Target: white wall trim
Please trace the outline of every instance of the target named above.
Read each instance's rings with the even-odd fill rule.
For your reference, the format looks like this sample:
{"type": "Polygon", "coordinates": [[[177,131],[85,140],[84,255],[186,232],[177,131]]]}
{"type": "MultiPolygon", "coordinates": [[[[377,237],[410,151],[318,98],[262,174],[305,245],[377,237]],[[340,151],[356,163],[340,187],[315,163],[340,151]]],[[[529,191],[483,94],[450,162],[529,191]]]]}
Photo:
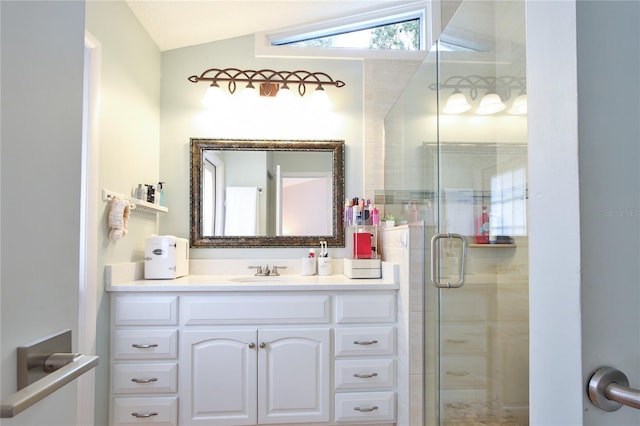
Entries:
{"type": "Polygon", "coordinates": [[[526,1],[527,63],[529,177],[530,273],[529,291],[530,315],[530,425],[579,425],[583,423],[583,395],[585,387],[582,378],[581,266],[579,182],[578,167],[578,123],[576,1],[526,1]]]}
{"type": "MultiPolygon", "coordinates": [[[[96,354],[97,293],[98,277],[97,267],[99,182],[98,178],[99,166],[99,117],[101,45],[89,32],[85,32],[85,57],[83,106],[82,160],[81,205],[79,283],[79,314],[77,344],[77,351],[86,354],[96,354]]],[[[94,425],[95,397],[95,369],[78,378],[77,409],[77,425],[94,425]]]]}

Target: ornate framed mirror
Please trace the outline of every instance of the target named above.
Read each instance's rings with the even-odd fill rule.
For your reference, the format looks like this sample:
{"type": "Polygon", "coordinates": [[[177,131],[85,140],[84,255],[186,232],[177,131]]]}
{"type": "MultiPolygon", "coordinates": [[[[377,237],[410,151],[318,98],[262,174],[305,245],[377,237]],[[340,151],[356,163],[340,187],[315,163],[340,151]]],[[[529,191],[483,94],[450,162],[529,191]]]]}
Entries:
{"type": "Polygon", "coordinates": [[[341,207],[344,200],[344,141],[332,140],[247,140],[191,138],[191,206],[190,243],[192,247],[214,248],[219,247],[314,247],[323,239],[331,247],[344,247],[344,227],[341,207]]]}

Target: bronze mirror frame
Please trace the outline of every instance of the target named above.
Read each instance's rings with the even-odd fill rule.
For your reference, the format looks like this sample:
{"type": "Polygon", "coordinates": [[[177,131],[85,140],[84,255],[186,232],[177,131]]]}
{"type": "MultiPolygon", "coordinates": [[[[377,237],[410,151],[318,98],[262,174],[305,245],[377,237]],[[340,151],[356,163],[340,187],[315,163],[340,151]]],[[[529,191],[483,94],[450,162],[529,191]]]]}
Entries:
{"type": "Polygon", "coordinates": [[[326,241],[329,247],[345,247],[344,224],[342,218],[342,206],[344,202],[345,185],[344,181],[345,145],[343,140],[260,140],[191,138],[191,160],[190,247],[195,248],[243,248],[266,247],[317,247],[320,240],[326,241]],[[333,219],[333,235],[285,236],[204,236],[201,216],[202,204],[202,168],[204,153],[208,150],[262,151],[332,152],[333,185],[333,200],[332,213],[333,219]]]}

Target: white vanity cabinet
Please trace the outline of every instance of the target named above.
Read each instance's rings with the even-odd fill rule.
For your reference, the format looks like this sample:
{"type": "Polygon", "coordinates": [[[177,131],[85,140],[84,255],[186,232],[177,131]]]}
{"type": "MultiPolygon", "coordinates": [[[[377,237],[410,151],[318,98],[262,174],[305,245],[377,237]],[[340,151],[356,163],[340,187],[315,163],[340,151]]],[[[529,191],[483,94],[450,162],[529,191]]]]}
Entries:
{"type": "Polygon", "coordinates": [[[327,422],[329,418],[329,356],[330,332],[328,328],[293,328],[289,329],[247,329],[199,331],[185,330],[181,350],[186,356],[182,367],[192,375],[183,375],[181,382],[181,396],[185,402],[181,413],[180,425],[247,425],[284,423],[327,422]]]}
{"type": "Polygon", "coordinates": [[[206,425],[313,424],[317,425],[364,424],[391,424],[395,423],[396,387],[396,294],[395,290],[241,291],[219,291],[197,292],[192,290],[163,292],[124,291],[114,294],[112,305],[112,346],[111,425],[145,424],[160,425],[206,425]],[[151,305],[138,309],[147,300],[151,305]]]}
{"type": "Polygon", "coordinates": [[[182,365],[189,374],[181,374],[180,387],[182,400],[180,414],[180,425],[240,425],[327,422],[330,416],[330,295],[270,294],[222,294],[218,295],[182,296],[181,301],[181,322],[185,325],[180,347],[182,365]]]}
{"type": "Polygon", "coordinates": [[[177,425],[178,401],[178,295],[130,295],[115,295],[112,301],[111,360],[111,396],[110,424],[116,426],[143,424],[164,425],[168,426],[177,425]]]}
{"type": "Polygon", "coordinates": [[[395,391],[396,315],[396,299],[394,295],[379,295],[360,294],[356,295],[336,295],[336,322],[334,340],[335,363],[334,374],[335,398],[334,419],[335,423],[356,422],[369,424],[395,421],[396,395],[395,391]]]}

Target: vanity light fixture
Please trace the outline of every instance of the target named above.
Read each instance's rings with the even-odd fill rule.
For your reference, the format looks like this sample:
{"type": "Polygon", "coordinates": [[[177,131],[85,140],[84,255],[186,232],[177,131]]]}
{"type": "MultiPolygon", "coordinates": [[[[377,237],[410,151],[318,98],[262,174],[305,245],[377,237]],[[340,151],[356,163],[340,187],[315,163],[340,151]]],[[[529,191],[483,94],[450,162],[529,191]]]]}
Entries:
{"type": "Polygon", "coordinates": [[[459,89],[456,88],[451,96],[450,95],[444,108],[443,109],[444,114],[459,114],[467,111],[472,108],[464,94],[461,93],[459,89]]]}
{"type": "Polygon", "coordinates": [[[522,115],[527,114],[528,109],[527,106],[527,94],[522,94],[516,97],[511,107],[508,112],[509,114],[514,115],[522,115]]]}
{"type": "Polygon", "coordinates": [[[256,70],[242,70],[235,68],[222,69],[212,68],[206,70],[199,75],[193,75],[187,78],[191,83],[206,82],[211,83],[202,101],[207,106],[213,106],[220,98],[227,95],[220,87],[219,82],[225,82],[229,93],[234,94],[239,84],[246,84],[241,96],[255,95],[283,98],[291,95],[290,86],[297,86],[297,91],[300,96],[305,96],[308,87],[315,87],[312,97],[323,98],[319,101],[313,99],[314,103],[319,102],[323,104],[325,109],[330,104],[325,90],[325,86],[333,86],[339,88],[346,85],[343,81],[335,80],[325,73],[321,72],[311,72],[303,70],[291,71],[277,71],[268,69],[256,70]]]}
{"type": "Polygon", "coordinates": [[[520,94],[514,101],[508,114],[526,114],[526,79],[509,76],[495,77],[486,77],[477,75],[457,76],[448,77],[442,84],[432,84],[428,87],[433,90],[442,89],[453,89],[453,93],[448,98],[443,110],[444,114],[460,114],[472,109],[468,99],[475,102],[480,91],[486,91],[486,95],[481,98],[480,103],[475,112],[480,115],[488,115],[497,113],[507,108],[503,100],[507,101],[511,98],[513,91],[520,94]],[[468,92],[468,98],[463,92],[468,92]]]}
{"type": "Polygon", "coordinates": [[[489,115],[494,114],[501,111],[505,109],[506,105],[502,101],[499,95],[494,92],[489,92],[482,98],[478,107],[475,112],[480,115],[489,115]]]}

